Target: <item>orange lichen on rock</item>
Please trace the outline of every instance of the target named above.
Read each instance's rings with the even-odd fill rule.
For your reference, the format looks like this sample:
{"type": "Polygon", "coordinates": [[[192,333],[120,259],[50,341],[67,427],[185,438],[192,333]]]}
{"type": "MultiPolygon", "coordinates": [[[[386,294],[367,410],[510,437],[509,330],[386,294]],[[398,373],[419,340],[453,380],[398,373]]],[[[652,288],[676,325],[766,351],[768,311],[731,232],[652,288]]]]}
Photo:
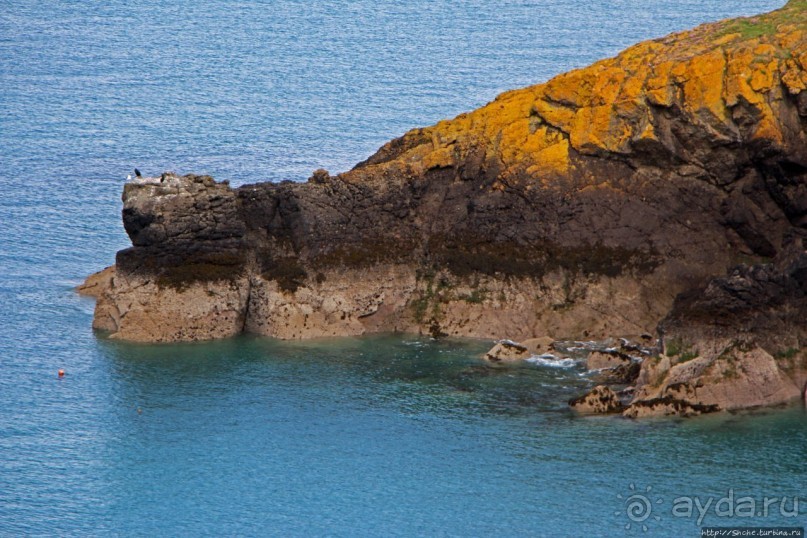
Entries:
{"type": "Polygon", "coordinates": [[[783,88],[793,96],[807,89],[807,0],[791,0],[784,8],[764,15],[706,24],[692,30],[635,45],[615,57],[558,76],[545,83],[505,93],[478,110],[405,135],[396,152],[389,144],[379,152],[386,155],[379,162],[401,159],[410,163],[420,161],[422,168],[444,167],[463,160],[468,152],[482,145],[486,161],[495,163],[498,171],[523,170],[536,177],[568,174],[577,157],[632,153],[638,143],[659,142],[658,116],[669,108],[719,140],[748,142],[758,138],[774,144],[784,143],[780,117],[783,88]],[[750,107],[754,125],[735,124],[734,107],[750,107]],[[416,144],[426,137],[431,143],[416,144]]]}

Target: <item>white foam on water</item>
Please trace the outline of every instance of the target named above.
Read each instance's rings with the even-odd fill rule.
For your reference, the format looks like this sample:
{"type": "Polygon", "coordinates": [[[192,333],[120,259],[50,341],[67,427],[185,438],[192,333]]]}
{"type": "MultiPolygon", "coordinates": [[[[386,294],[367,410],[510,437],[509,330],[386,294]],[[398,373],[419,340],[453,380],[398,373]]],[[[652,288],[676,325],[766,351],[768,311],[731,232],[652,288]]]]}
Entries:
{"type": "Polygon", "coordinates": [[[538,365],[555,368],[573,368],[578,362],[578,360],[571,358],[559,358],[551,354],[542,354],[544,355],[532,356],[525,361],[538,365]]]}

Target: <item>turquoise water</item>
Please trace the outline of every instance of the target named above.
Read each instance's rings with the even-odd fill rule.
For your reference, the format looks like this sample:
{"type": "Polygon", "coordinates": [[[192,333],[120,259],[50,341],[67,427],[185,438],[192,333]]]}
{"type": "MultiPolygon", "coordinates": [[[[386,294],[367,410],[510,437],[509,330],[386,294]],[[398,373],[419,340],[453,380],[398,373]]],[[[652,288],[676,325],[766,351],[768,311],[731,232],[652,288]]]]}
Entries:
{"type": "MultiPolygon", "coordinates": [[[[305,179],[315,167],[344,171],[395,135],[484,104],[501,91],[532,83],[611,54],[631,43],[709,20],[772,9],[783,2],[755,1],[436,2],[410,2],[110,3],[91,5],[5,1],[0,16],[0,328],[0,535],[125,535],[544,536],[697,535],[697,520],[670,514],[674,497],[722,498],[731,487],[737,495],[806,497],[807,420],[801,407],[746,416],[724,416],[681,422],[575,418],[564,404],[591,383],[580,371],[529,364],[510,369],[486,368],[477,357],[490,343],[391,336],[294,343],[246,337],[203,345],[137,346],[107,341],[91,333],[92,301],[75,296],[72,289],[85,275],[113,262],[115,251],[128,245],[119,217],[122,179],[135,165],[145,172],[207,172],[236,184],[260,180],[305,179]],[[631,485],[656,501],[646,533],[624,513],[631,485]]],[[[753,524],[806,524],[806,499],[799,517],[757,517],[753,524]]],[[[715,517],[713,509],[703,524],[751,524],[751,520],[715,517]]]]}

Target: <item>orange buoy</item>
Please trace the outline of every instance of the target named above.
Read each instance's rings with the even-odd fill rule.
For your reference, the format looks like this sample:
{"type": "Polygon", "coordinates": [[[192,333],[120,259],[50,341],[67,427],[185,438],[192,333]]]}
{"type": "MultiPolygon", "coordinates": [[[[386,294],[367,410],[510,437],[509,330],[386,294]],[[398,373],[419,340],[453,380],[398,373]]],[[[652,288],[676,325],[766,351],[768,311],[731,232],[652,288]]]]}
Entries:
{"type": "Polygon", "coordinates": [[[64,377],[65,373],[63,369],[59,369],[58,372],[58,377],[60,378],[64,377]]]}

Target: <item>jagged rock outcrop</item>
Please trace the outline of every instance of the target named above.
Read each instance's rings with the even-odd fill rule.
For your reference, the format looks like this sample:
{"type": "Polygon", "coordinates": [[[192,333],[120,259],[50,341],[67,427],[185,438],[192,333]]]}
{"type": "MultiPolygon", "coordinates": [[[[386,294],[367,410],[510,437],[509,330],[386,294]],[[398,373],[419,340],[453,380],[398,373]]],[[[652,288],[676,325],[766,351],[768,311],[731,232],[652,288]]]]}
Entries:
{"type": "Polygon", "coordinates": [[[608,349],[604,350],[594,350],[589,353],[586,362],[586,369],[591,370],[611,369],[630,364],[633,359],[627,354],[615,349],[608,349]]]}
{"type": "Polygon", "coordinates": [[[782,404],[798,399],[801,393],[799,386],[789,374],[794,372],[781,366],[774,357],[759,347],[744,348],[731,346],[715,358],[701,357],[685,362],[672,362],[666,357],[654,365],[650,360],[640,375],[634,404],[661,399],[672,399],[693,406],[710,406],[717,410],[732,410],[741,408],[782,404]]]}
{"type": "Polygon", "coordinates": [[[537,335],[587,337],[650,332],[671,308],[674,298],[744,260],[758,262],[780,253],[785,238],[807,226],[807,0],[791,0],[783,9],[756,17],[704,25],[688,32],[638,44],[619,55],[531,87],[502,94],[487,106],[393,140],[351,171],[334,176],[319,169],[307,183],[254,184],[235,189],[204,176],[170,176],[131,183],[124,189],[123,221],[134,246],[117,254],[115,274],[98,295],[95,326],[127,339],[166,341],[223,337],[244,330],[288,339],[394,330],[523,340],[537,335]]]}
{"type": "Polygon", "coordinates": [[[576,411],[583,414],[605,414],[621,412],[623,407],[616,393],[609,387],[602,385],[598,385],[585,395],[569,402],[570,407],[576,411]]]}
{"type": "Polygon", "coordinates": [[[530,357],[531,355],[528,349],[525,345],[508,340],[503,340],[498,342],[486,353],[484,357],[487,361],[494,362],[514,362],[524,360],[530,357]]]}
{"type": "Polygon", "coordinates": [[[612,385],[629,385],[634,383],[638,378],[641,371],[641,363],[637,361],[624,364],[608,369],[598,371],[595,379],[600,383],[612,385]]]}
{"type": "Polygon", "coordinates": [[[703,406],[724,410],[788,403],[802,397],[807,384],[807,258],[803,237],[791,236],[787,245],[771,263],[752,266],[741,265],[732,269],[728,277],[714,278],[703,287],[679,295],[670,314],[661,322],[660,329],[664,339],[664,356],[644,361],[638,380],[635,401],[642,409],[643,416],[655,410],[669,415],[674,409],[646,406],[647,401],[674,399],[690,406],[703,406]]]}
{"type": "MultiPolygon", "coordinates": [[[[596,381],[603,384],[620,385],[632,384],[638,377],[641,367],[640,359],[632,357],[623,351],[613,348],[590,351],[586,361],[586,367],[589,372],[596,372],[596,381]]],[[[641,353],[642,348],[638,346],[628,345],[641,353]]],[[[628,351],[624,346],[623,350],[628,351]]]]}
{"type": "MultiPolygon", "coordinates": [[[[693,416],[718,411],[784,404],[803,398],[807,383],[807,332],[804,321],[807,314],[807,253],[803,238],[796,234],[789,237],[786,245],[771,263],[752,266],[740,265],[730,270],[727,277],[714,278],[702,287],[681,294],[659,328],[663,338],[663,354],[645,358],[638,373],[632,401],[622,414],[633,419],[654,416],[693,416]]],[[[592,354],[594,365],[608,367],[610,355],[592,354]]],[[[624,380],[617,378],[598,380],[619,385],[624,380]]]]}
{"type": "Polygon", "coordinates": [[[731,269],[728,275],[712,279],[706,285],[681,294],[676,300],[672,309],[659,326],[667,351],[672,347],[679,350],[691,348],[700,355],[713,357],[718,355],[729,346],[744,345],[759,345],[773,354],[802,349],[807,341],[807,240],[807,231],[798,230],[788,238],[788,243],[771,263],[752,265],[740,265],[731,269]]]}
{"type": "Polygon", "coordinates": [[[510,340],[502,340],[498,342],[485,354],[484,358],[491,362],[515,362],[524,360],[534,356],[539,356],[554,351],[554,340],[548,337],[528,339],[522,342],[514,342],[510,340]]]}

